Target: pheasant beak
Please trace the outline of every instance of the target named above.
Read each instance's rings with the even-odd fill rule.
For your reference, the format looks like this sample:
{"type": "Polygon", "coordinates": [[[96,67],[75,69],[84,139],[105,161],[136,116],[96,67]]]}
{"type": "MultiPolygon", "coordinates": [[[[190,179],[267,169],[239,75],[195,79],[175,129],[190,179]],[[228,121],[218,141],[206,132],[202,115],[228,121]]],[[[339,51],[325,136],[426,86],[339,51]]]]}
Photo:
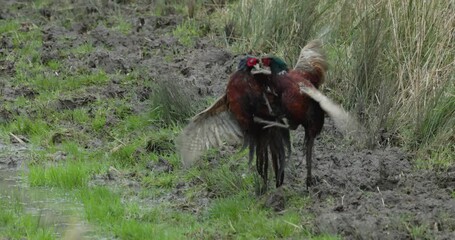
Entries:
{"type": "Polygon", "coordinates": [[[260,74],[271,75],[271,71],[267,69],[263,68],[262,64],[258,63],[257,64],[253,66],[255,67],[251,71],[253,75],[258,74],[260,74]]]}

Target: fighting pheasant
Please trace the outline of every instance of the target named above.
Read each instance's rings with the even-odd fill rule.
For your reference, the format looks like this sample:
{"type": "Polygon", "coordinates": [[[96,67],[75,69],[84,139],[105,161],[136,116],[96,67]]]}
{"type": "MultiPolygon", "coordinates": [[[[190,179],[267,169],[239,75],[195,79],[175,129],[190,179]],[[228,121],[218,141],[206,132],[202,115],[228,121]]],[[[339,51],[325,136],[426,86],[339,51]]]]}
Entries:
{"type": "Polygon", "coordinates": [[[321,48],[321,43],[318,41],[312,41],[302,49],[298,60],[294,69],[289,70],[286,63],[278,57],[266,57],[262,59],[262,63],[266,66],[270,67],[272,73],[271,84],[273,89],[278,95],[284,115],[288,122],[290,129],[294,130],[301,124],[305,130],[306,161],[307,175],[306,182],[307,186],[311,186],[314,182],[312,176],[312,156],[315,137],[321,132],[324,122],[324,112],[319,103],[307,95],[301,92],[300,85],[317,88],[323,83],[328,66],[327,62],[321,48]]]}
{"type": "Polygon", "coordinates": [[[275,174],[277,188],[283,184],[286,154],[290,152],[290,137],[289,130],[277,127],[264,128],[265,124],[254,121],[255,117],[271,121],[277,121],[275,111],[280,111],[275,107],[278,103],[275,95],[270,92],[270,77],[265,73],[252,71],[261,62],[255,57],[246,57],[240,61],[237,71],[231,75],[224,95],[219,98],[213,105],[196,115],[183,130],[177,141],[178,147],[184,167],[190,167],[204,152],[210,148],[220,147],[225,141],[232,144],[243,142],[243,146],[249,148],[249,161],[250,165],[256,153],[256,167],[259,174],[263,179],[264,187],[259,191],[262,192],[267,188],[269,156],[270,156],[275,174]]]}

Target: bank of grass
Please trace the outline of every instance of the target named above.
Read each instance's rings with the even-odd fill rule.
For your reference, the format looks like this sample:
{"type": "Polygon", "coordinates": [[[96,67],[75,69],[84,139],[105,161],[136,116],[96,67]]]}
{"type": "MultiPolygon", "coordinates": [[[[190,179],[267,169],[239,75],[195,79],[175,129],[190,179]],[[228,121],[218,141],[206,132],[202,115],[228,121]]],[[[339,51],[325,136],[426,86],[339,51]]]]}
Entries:
{"type": "Polygon", "coordinates": [[[454,51],[455,11],[450,2],[438,1],[377,1],[373,4],[369,1],[313,1],[281,0],[277,1],[239,0],[228,6],[228,12],[223,16],[226,23],[233,23],[235,41],[228,46],[240,52],[250,51],[272,53],[284,58],[291,66],[295,63],[301,47],[310,39],[319,38],[323,40],[330,64],[330,68],[324,90],[328,94],[356,114],[369,131],[371,137],[367,145],[395,145],[402,146],[416,153],[419,167],[432,168],[444,168],[454,164],[455,157],[453,131],[455,115],[454,105],[455,56],[454,51]]]}

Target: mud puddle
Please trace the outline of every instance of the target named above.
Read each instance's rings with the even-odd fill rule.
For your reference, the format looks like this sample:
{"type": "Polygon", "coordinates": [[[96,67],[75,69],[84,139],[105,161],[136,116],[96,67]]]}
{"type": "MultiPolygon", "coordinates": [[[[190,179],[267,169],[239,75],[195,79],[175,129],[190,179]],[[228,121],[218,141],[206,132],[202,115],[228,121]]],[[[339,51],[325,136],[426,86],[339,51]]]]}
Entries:
{"type": "Polygon", "coordinates": [[[81,218],[80,214],[83,210],[83,206],[75,204],[68,195],[54,191],[47,188],[31,188],[26,186],[20,176],[18,171],[4,170],[0,170],[0,196],[1,201],[7,201],[13,203],[13,205],[20,204],[25,213],[39,217],[38,226],[52,227],[57,235],[57,237],[65,237],[72,232],[77,232],[78,236],[88,239],[99,239],[94,232],[86,222],[80,220],[81,218]]]}
{"type": "Polygon", "coordinates": [[[28,150],[23,146],[6,146],[0,143],[0,203],[7,206],[0,206],[3,211],[13,210],[8,208],[18,209],[23,213],[38,217],[38,226],[47,228],[52,227],[55,233],[57,238],[88,239],[101,239],[88,224],[82,220],[84,209],[82,205],[76,203],[71,195],[62,191],[58,191],[50,188],[38,187],[29,187],[23,177],[24,168],[20,165],[26,157],[24,153],[28,150]]]}

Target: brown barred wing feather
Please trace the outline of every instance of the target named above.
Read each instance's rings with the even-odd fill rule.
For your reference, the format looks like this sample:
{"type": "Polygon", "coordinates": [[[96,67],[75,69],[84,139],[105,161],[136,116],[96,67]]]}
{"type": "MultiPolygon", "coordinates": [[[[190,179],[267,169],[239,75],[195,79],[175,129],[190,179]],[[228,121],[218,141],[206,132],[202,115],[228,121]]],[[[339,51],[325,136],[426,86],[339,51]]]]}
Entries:
{"type": "Polygon", "coordinates": [[[221,147],[224,143],[233,144],[237,144],[242,142],[243,136],[242,130],[234,116],[228,109],[227,99],[226,94],[217,100],[213,105],[196,115],[184,129],[181,134],[177,139],[177,148],[181,158],[183,166],[187,168],[192,166],[196,160],[200,158],[207,149],[221,147]]]}

